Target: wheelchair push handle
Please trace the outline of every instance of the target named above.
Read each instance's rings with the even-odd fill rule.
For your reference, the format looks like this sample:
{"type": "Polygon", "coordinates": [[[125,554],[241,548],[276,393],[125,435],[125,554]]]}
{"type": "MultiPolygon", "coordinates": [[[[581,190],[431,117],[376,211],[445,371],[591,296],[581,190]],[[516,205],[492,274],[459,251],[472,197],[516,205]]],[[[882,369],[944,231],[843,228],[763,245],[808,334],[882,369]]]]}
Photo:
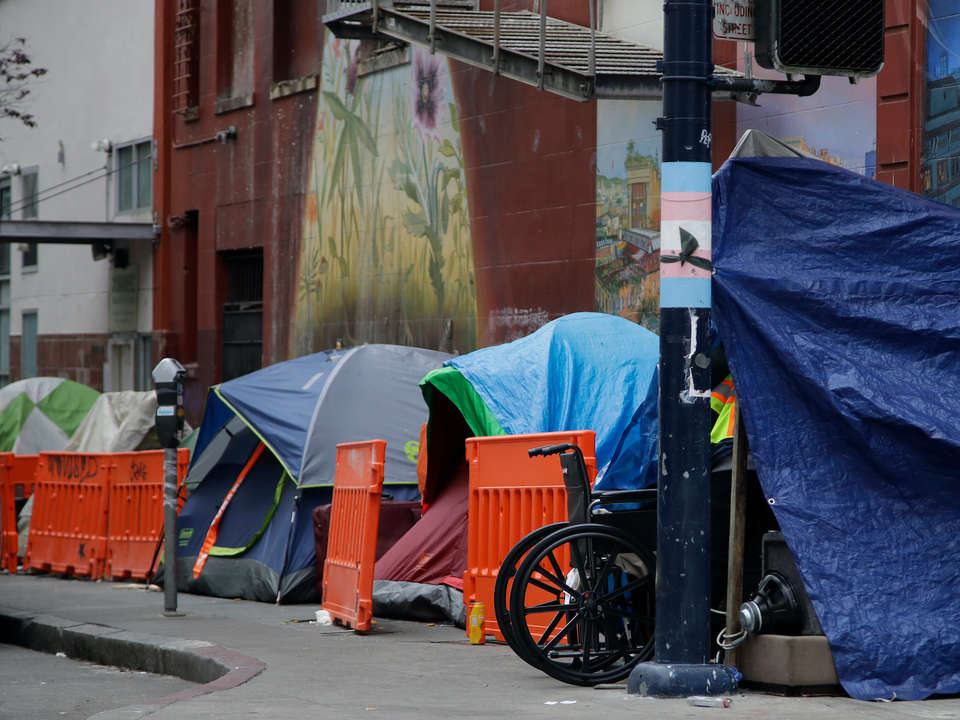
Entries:
{"type": "Polygon", "coordinates": [[[539,456],[545,456],[562,453],[572,450],[575,451],[579,451],[579,448],[575,445],[567,443],[562,444],[548,445],[530,449],[528,451],[528,456],[531,458],[539,456]]]}

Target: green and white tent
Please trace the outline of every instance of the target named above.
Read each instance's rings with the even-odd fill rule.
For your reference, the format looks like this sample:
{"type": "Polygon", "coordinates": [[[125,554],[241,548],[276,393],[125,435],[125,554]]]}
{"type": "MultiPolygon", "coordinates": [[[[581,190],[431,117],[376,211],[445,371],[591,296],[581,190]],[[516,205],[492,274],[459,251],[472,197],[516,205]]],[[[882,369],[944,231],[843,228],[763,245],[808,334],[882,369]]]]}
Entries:
{"type": "Polygon", "coordinates": [[[0,389],[0,452],[15,452],[19,454],[31,454],[43,451],[55,451],[63,449],[85,418],[100,394],[97,390],[67,379],[51,377],[35,377],[18,381],[0,389]]]}

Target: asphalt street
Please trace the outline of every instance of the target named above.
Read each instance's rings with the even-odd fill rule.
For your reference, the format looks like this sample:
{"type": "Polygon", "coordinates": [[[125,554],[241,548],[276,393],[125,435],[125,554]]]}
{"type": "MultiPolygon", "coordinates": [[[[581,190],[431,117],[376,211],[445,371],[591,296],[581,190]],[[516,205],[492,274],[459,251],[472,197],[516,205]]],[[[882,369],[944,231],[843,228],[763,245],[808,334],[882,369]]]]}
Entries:
{"type": "Polygon", "coordinates": [[[101,712],[141,703],[190,688],[195,684],[177,677],[130,670],[69,659],[65,656],[35,651],[12,645],[0,644],[0,720],[84,720],[101,712]]]}

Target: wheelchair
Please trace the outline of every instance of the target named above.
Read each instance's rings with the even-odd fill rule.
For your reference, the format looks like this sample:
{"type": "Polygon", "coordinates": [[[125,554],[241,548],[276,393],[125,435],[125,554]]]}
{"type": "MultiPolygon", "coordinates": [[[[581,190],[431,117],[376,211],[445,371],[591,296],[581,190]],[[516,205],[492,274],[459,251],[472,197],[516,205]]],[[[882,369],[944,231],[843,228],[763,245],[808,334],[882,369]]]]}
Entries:
{"type": "Polygon", "coordinates": [[[546,525],[525,536],[506,556],[497,575],[494,593],[494,611],[503,637],[521,659],[562,682],[585,686],[620,682],[626,678],[637,663],[653,658],[654,646],[656,551],[656,489],[593,492],[580,448],[570,443],[533,448],[527,452],[531,458],[558,454],[566,487],[569,522],[546,525]]]}

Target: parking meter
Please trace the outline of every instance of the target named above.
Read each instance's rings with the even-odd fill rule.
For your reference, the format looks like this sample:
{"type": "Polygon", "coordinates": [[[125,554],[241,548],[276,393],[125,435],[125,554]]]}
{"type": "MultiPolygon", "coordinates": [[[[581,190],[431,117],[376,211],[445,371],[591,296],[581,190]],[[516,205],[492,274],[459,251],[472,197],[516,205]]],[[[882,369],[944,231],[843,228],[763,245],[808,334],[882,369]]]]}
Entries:
{"type": "Polygon", "coordinates": [[[155,383],[158,405],[155,418],[156,433],[160,444],[165,447],[164,464],[164,615],[170,617],[183,615],[177,611],[176,563],[177,508],[178,494],[177,453],[184,423],[183,392],[183,380],[186,374],[184,367],[175,359],[167,357],[162,359],[153,370],[152,376],[155,383]]]}
{"type": "Polygon", "coordinates": [[[157,436],[161,445],[166,448],[178,447],[184,425],[183,390],[183,379],[186,373],[185,369],[177,360],[168,357],[162,359],[153,370],[152,375],[155,384],[158,405],[155,418],[157,436]]]}

